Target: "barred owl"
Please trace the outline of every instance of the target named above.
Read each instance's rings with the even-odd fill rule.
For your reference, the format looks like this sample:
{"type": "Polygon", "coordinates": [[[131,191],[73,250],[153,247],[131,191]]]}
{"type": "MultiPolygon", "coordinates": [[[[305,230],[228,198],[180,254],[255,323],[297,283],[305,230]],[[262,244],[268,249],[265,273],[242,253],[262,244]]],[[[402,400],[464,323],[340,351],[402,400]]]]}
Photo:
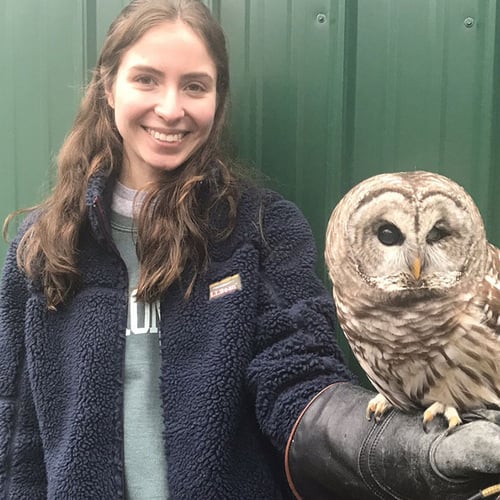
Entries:
{"type": "Polygon", "coordinates": [[[327,229],[325,258],[331,279],[340,323],[358,361],[379,393],[368,405],[367,414],[378,420],[391,405],[404,411],[425,407],[423,418],[424,428],[437,414],[444,414],[450,428],[461,423],[460,414],[465,411],[487,407],[500,407],[500,251],[487,241],[483,221],[475,203],[462,187],[444,176],[421,171],[378,175],[362,182],[349,191],[333,211],[327,229]]]}

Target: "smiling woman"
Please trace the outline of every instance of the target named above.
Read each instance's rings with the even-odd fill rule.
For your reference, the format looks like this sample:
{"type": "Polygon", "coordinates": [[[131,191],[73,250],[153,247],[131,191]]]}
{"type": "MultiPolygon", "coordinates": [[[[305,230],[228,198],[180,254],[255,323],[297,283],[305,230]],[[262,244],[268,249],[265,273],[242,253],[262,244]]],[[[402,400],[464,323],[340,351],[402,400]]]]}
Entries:
{"type": "MultiPolygon", "coordinates": [[[[482,446],[500,439],[499,426],[465,426],[450,438],[438,430],[422,436],[419,418],[392,413],[388,426],[373,427],[363,416],[370,393],[354,385],[336,341],[334,303],[315,273],[317,251],[309,224],[295,205],[236,172],[236,162],[224,150],[222,137],[226,122],[229,87],[228,57],[224,33],[205,5],[200,0],[133,0],[111,24],[74,124],[59,153],[57,178],[52,194],[30,213],[8,251],[0,289],[0,497],[5,500],[90,499],[122,500],[215,499],[220,500],[291,499],[294,492],[310,498],[384,498],[395,490],[398,498],[444,498],[459,491],[473,491],[495,471],[490,464],[500,464],[500,446],[482,446]],[[479,443],[479,457],[468,470],[455,460],[470,456],[463,443],[479,443]],[[360,468],[369,450],[367,470],[376,473],[370,478],[360,468]],[[369,439],[388,429],[387,433],[370,446],[369,439]],[[427,450],[432,449],[436,459],[431,465],[427,450]]],[[[324,29],[328,17],[314,15],[324,29]]],[[[272,141],[280,134],[272,127],[272,141]]]]}
{"type": "Polygon", "coordinates": [[[184,163],[208,138],[213,124],[216,108],[216,90],[217,72],[215,64],[204,43],[192,29],[181,21],[164,23],[150,30],[124,54],[115,79],[106,90],[109,105],[113,108],[116,126],[123,140],[124,155],[119,181],[131,188],[142,189],[150,182],[159,180],[163,170],[174,170],[184,163]]]}
{"type": "Polygon", "coordinates": [[[229,84],[228,59],[223,31],[203,3],[197,0],[133,0],[112,23],[74,124],[58,156],[58,177],[52,193],[30,216],[10,248],[1,288],[0,330],[0,386],[0,436],[0,467],[9,477],[0,475],[1,498],[96,498],[138,500],[174,498],[289,499],[293,496],[286,479],[283,453],[293,424],[308,401],[328,383],[352,379],[335,341],[333,301],[314,274],[315,250],[310,228],[298,209],[276,193],[260,188],[237,172],[234,161],[223,150],[222,135],[226,120],[229,84]]]}

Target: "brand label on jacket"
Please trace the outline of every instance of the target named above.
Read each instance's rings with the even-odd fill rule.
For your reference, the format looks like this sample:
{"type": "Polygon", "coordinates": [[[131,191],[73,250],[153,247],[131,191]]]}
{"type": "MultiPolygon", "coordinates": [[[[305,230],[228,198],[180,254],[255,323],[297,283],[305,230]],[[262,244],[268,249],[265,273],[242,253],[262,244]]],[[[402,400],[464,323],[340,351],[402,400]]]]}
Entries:
{"type": "Polygon", "coordinates": [[[239,274],[235,274],[224,279],[220,281],[213,283],[209,286],[209,300],[211,300],[222,297],[240,290],[242,290],[242,286],[241,279],[239,274]]]}

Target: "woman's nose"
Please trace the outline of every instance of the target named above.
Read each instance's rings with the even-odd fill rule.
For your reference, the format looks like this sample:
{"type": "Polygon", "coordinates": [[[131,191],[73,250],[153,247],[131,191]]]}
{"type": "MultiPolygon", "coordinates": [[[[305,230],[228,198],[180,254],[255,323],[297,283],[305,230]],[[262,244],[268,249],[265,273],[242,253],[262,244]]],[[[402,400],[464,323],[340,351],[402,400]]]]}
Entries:
{"type": "Polygon", "coordinates": [[[182,97],[177,91],[172,89],[173,90],[167,90],[160,98],[158,102],[155,107],[156,114],[166,121],[170,122],[178,120],[185,115],[185,110],[184,110],[182,97]]]}

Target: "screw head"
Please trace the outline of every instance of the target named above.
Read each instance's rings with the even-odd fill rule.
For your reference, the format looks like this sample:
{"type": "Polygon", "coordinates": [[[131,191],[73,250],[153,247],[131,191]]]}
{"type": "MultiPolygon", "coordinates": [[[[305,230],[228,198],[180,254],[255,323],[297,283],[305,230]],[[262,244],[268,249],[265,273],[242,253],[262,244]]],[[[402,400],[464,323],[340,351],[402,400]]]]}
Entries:
{"type": "Polygon", "coordinates": [[[327,17],[326,14],[321,13],[319,14],[318,14],[316,19],[319,24],[323,24],[327,21],[327,17]]]}
{"type": "Polygon", "coordinates": [[[468,17],[464,20],[464,24],[466,28],[472,28],[474,24],[474,19],[470,17],[468,17]]]}

